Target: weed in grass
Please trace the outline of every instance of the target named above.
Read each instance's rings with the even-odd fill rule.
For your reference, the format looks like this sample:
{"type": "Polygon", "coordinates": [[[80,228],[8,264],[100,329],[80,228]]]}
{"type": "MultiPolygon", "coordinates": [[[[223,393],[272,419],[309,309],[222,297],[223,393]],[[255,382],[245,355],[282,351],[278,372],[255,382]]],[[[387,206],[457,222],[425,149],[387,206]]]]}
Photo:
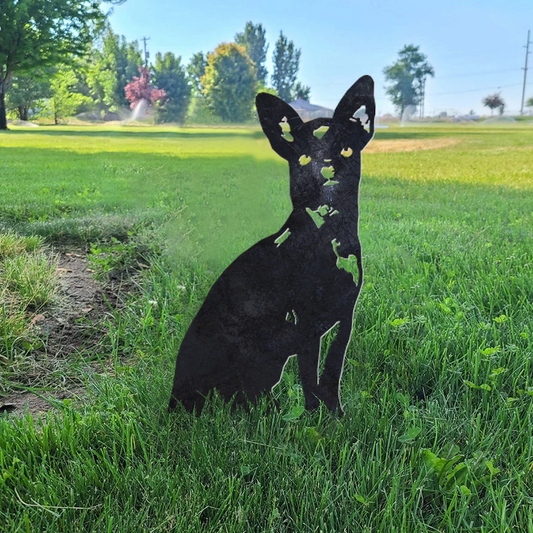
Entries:
{"type": "Polygon", "coordinates": [[[107,279],[111,276],[116,277],[126,276],[143,268],[148,268],[148,255],[156,253],[157,244],[154,242],[149,242],[147,236],[135,236],[129,231],[127,241],[123,242],[112,236],[109,243],[91,243],[88,257],[89,263],[97,278],[101,280],[107,279]]]}
{"type": "Polygon", "coordinates": [[[19,255],[25,252],[33,252],[39,249],[43,244],[43,239],[38,236],[19,236],[12,232],[0,233],[0,261],[8,257],[19,255]]]}
{"type": "Polygon", "coordinates": [[[23,311],[15,306],[8,304],[3,300],[0,309],[0,347],[0,358],[5,363],[12,358],[12,346],[18,342],[22,342],[26,337],[26,332],[28,325],[28,319],[23,311]]]}
{"type": "Polygon", "coordinates": [[[33,236],[22,237],[12,233],[0,234],[0,293],[1,297],[0,318],[0,353],[5,363],[15,360],[16,347],[24,351],[31,345],[30,341],[32,337],[28,329],[31,322],[32,312],[36,312],[52,300],[56,296],[59,286],[54,261],[49,261],[46,256],[39,252],[39,248],[42,244],[42,238],[33,236]]]}
{"type": "Polygon", "coordinates": [[[57,294],[59,287],[57,272],[57,258],[49,258],[41,254],[28,254],[24,253],[5,259],[2,263],[0,275],[0,282],[8,288],[8,290],[16,294],[24,309],[38,310],[52,300],[57,294]]]}
{"type": "Polygon", "coordinates": [[[485,458],[480,451],[474,452],[473,457],[469,459],[465,459],[464,455],[460,453],[459,447],[455,445],[451,445],[444,456],[440,457],[429,449],[423,450],[422,457],[431,474],[435,476],[439,489],[447,492],[459,490],[463,496],[472,496],[472,490],[492,481],[492,477],[500,473],[500,469],[495,468],[492,461],[485,458]]]}

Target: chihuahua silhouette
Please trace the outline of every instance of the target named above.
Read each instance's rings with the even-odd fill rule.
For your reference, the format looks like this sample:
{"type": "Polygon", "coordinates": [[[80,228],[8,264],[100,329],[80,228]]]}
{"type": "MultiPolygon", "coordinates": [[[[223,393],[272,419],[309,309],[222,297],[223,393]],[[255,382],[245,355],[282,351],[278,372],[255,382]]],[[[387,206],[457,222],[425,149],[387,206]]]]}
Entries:
{"type": "Polygon", "coordinates": [[[169,411],[175,409],[179,401],[189,411],[200,414],[207,396],[216,388],[225,401],[248,408],[248,403],[255,404],[261,395],[266,394],[279,406],[272,394],[273,387],[280,381],[285,364],[291,356],[297,356],[306,410],[314,410],[321,400],[331,411],[343,414],[340,398],[340,383],[346,350],[351,337],[354,308],[363,282],[361,247],[358,235],[358,201],[361,172],[361,152],[373,136],[375,109],[373,78],[363,75],[344,95],[331,118],[318,118],[305,123],[291,106],[275,96],[264,93],[257,94],[256,106],[262,128],[275,152],[288,161],[290,173],[290,194],[294,210],[278,232],[260,241],[243,253],[225,270],[212,287],[185,335],[178,354],[169,411]],[[337,334],[329,348],[320,380],[318,375],[321,343],[321,337],[338,324],[337,334]],[[362,122],[361,111],[366,111],[366,122],[362,122]]]}

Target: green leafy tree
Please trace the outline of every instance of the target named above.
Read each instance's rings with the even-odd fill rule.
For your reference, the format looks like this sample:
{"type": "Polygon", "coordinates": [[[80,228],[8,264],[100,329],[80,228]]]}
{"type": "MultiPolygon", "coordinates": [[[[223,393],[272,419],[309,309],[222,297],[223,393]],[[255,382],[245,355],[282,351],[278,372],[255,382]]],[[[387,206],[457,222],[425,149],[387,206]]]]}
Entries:
{"type": "Polygon", "coordinates": [[[116,111],[129,106],[125,91],[125,87],[138,73],[139,66],[143,64],[141,53],[137,41],[128,43],[124,36],[118,36],[107,26],[99,47],[93,51],[94,59],[88,70],[87,82],[99,106],[105,111],[116,111]]]}
{"type": "MultiPolygon", "coordinates": [[[[265,86],[265,85],[259,82],[258,81],[257,88],[257,93],[265,92],[266,93],[271,94],[275,96],[279,96],[277,91],[274,88],[265,86]]],[[[255,110],[255,101],[253,106],[255,110]]]]}
{"type": "Polygon", "coordinates": [[[526,102],[526,106],[529,107],[533,107],[533,97],[530,97],[526,102]]]}
{"type": "Polygon", "coordinates": [[[296,49],[292,41],[288,41],[281,31],[280,35],[275,47],[273,59],[274,65],[274,71],[272,77],[272,84],[277,91],[280,98],[286,101],[292,101],[295,88],[301,53],[301,49],[296,49]]]}
{"type": "MultiPolygon", "coordinates": [[[[97,0],[1,0],[0,5],[0,130],[7,128],[5,97],[15,74],[67,62],[74,56],[78,56],[84,53],[95,32],[102,24],[106,17],[101,8],[101,3],[97,0]]],[[[114,0],[114,4],[121,1],[114,0]]]]}
{"type": "Polygon", "coordinates": [[[78,85],[79,81],[74,71],[63,66],[59,71],[52,79],[50,84],[51,96],[48,101],[48,106],[49,112],[52,116],[56,125],[59,124],[60,120],[75,114],[81,106],[85,105],[91,101],[89,97],[75,91],[75,87],[78,85]]]}
{"type": "Polygon", "coordinates": [[[412,44],[404,46],[398,53],[398,60],[393,64],[384,68],[383,72],[386,80],[389,84],[386,88],[386,92],[390,97],[393,104],[401,115],[407,106],[415,106],[419,104],[424,90],[425,79],[429,76],[434,77],[434,70],[427,60],[427,56],[420,52],[420,47],[412,44]]]}
{"type": "Polygon", "coordinates": [[[294,99],[301,99],[305,100],[309,102],[310,100],[310,96],[311,90],[309,86],[304,86],[301,82],[297,82],[294,89],[294,99]]]}
{"type": "Polygon", "coordinates": [[[205,70],[207,65],[207,60],[202,52],[197,52],[199,53],[194,54],[187,68],[187,72],[192,83],[195,97],[203,97],[203,87],[201,79],[205,74],[205,70]]]}
{"type": "MultiPolygon", "coordinates": [[[[91,98],[90,102],[82,107],[78,112],[83,111],[93,111],[96,109],[100,109],[101,107],[97,101],[97,97],[94,93],[89,83],[89,79],[91,75],[94,65],[95,57],[94,42],[87,49],[86,53],[82,56],[76,58],[70,65],[72,68],[78,81],[73,91],[82,94],[91,98]]],[[[100,40],[101,36],[97,39],[100,40]]]]}
{"type": "Polygon", "coordinates": [[[265,30],[261,24],[254,25],[252,22],[247,22],[244,31],[245,32],[235,34],[235,42],[240,45],[244,46],[248,55],[255,65],[257,72],[257,80],[264,85],[266,85],[268,72],[264,64],[265,63],[268,49],[268,44],[266,43],[265,30]]]}
{"type": "Polygon", "coordinates": [[[13,113],[21,120],[28,121],[30,111],[36,112],[37,109],[41,109],[45,107],[44,99],[51,97],[50,88],[50,83],[51,69],[37,70],[14,76],[9,91],[6,96],[6,108],[8,112],[13,113]]]}
{"type": "Polygon", "coordinates": [[[207,57],[207,65],[204,76],[200,80],[203,86],[203,91],[208,107],[225,122],[242,122],[250,118],[257,85],[256,70],[244,47],[233,43],[221,43],[213,53],[209,53],[207,57]]]}
{"type": "Polygon", "coordinates": [[[191,96],[191,87],[188,82],[187,75],[185,69],[181,63],[181,58],[169,52],[163,56],[160,52],[156,54],[156,60],[153,69],[153,80],[155,85],[160,89],[164,89],[166,96],[156,103],[156,112],[155,119],[157,123],[172,122],[184,123],[191,96]]]}
{"type": "Polygon", "coordinates": [[[493,113],[494,109],[499,109],[499,114],[502,116],[506,105],[503,99],[499,93],[494,93],[496,94],[489,95],[482,99],[483,105],[491,109],[491,116],[493,113]]]}

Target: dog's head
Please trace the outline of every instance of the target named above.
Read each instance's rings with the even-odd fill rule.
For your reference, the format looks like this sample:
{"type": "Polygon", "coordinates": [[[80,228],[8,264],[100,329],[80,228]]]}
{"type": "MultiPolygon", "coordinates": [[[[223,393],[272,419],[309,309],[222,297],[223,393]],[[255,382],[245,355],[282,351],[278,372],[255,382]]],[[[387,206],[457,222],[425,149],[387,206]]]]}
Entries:
{"type": "Polygon", "coordinates": [[[305,123],[291,106],[275,96],[265,93],[257,94],[256,105],[262,128],[272,147],[278,154],[289,162],[291,178],[291,196],[294,207],[309,207],[313,209],[322,202],[330,202],[336,197],[356,194],[358,182],[360,178],[360,153],[372,138],[374,133],[375,101],[373,96],[374,82],[370,76],[363,76],[347,91],[337,106],[332,118],[318,118],[305,123]]]}

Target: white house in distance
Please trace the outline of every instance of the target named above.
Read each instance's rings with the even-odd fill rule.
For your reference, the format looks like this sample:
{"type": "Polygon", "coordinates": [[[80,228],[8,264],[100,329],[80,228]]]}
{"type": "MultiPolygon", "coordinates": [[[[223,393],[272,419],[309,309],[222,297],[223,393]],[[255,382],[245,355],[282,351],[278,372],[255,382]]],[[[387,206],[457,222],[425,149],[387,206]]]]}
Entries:
{"type": "Polygon", "coordinates": [[[324,107],[311,104],[305,100],[300,98],[288,104],[297,112],[304,122],[306,122],[319,117],[329,118],[333,117],[333,110],[324,107]]]}

